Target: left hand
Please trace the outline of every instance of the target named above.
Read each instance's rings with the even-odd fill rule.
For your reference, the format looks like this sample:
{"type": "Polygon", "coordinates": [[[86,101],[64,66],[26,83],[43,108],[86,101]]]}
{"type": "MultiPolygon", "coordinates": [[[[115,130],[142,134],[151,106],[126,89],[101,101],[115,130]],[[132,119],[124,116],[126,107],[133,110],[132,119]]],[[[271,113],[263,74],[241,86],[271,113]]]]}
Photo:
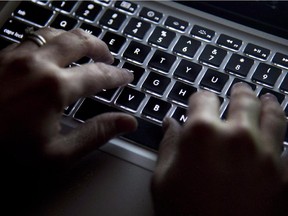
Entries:
{"type": "Polygon", "coordinates": [[[60,134],[60,121],[64,107],[68,106],[79,98],[94,94],[103,89],[107,89],[125,85],[133,80],[133,75],[126,70],[117,68],[110,65],[114,59],[104,42],[80,29],[75,29],[68,32],[51,28],[44,28],[35,32],[44,37],[48,43],[39,48],[33,41],[27,40],[18,45],[12,45],[0,51],[0,141],[2,148],[2,160],[8,168],[13,163],[17,166],[29,169],[35,167],[45,171],[45,166],[60,167],[65,164],[69,164],[84,155],[104,144],[110,139],[121,133],[127,132],[135,129],[137,124],[135,119],[129,115],[117,113],[102,115],[90,120],[66,136],[60,134]],[[92,58],[95,62],[78,67],[67,67],[68,65],[84,56],[92,58]]]}

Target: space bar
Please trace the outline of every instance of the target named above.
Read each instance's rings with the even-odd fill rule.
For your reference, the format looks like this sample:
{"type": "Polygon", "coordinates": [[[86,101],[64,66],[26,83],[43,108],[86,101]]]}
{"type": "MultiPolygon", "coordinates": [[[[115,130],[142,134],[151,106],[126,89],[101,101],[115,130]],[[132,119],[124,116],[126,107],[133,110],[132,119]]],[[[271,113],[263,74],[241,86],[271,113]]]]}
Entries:
{"type": "MultiPolygon", "coordinates": [[[[138,122],[138,126],[137,130],[131,133],[125,134],[121,136],[124,139],[144,146],[158,151],[159,144],[162,139],[163,135],[163,131],[162,127],[146,120],[136,117],[138,122]]],[[[122,112],[122,111],[113,107],[92,99],[90,98],[86,98],[77,111],[73,117],[79,120],[84,121],[97,115],[102,114],[108,112],[122,112]]]]}

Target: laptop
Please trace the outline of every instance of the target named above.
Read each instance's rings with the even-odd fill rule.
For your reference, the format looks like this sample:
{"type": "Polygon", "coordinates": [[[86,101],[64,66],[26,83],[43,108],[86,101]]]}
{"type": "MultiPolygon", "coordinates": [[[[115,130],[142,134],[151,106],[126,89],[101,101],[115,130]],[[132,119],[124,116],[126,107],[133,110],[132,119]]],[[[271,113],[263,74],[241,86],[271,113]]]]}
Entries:
{"type": "MultiPolygon", "coordinates": [[[[230,87],[237,82],[247,82],[258,96],[269,92],[275,95],[288,117],[288,77],[287,73],[288,67],[288,21],[287,17],[288,3],[284,1],[225,1],[221,2],[209,1],[117,1],[105,0],[83,1],[66,1],[35,0],[20,2],[16,1],[0,2],[0,49],[12,43],[19,43],[23,37],[24,30],[30,26],[37,28],[49,26],[66,30],[81,28],[105,41],[115,58],[114,65],[133,71],[135,79],[128,86],[112,89],[107,89],[85,98],[81,98],[64,109],[62,123],[64,133],[68,133],[91,117],[107,112],[125,112],[137,117],[139,127],[137,131],[117,137],[79,162],[66,180],[67,184],[50,199],[31,209],[31,215],[103,215],[144,216],[153,215],[149,186],[157,157],[157,151],[163,135],[162,122],[165,115],[174,118],[182,125],[187,121],[186,111],[188,97],[200,89],[206,89],[217,94],[221,102],[220,117],[225,119],[230,97],[230,87]]],[[[92,61],[86,56],[76,62],[71,63],[70,67],[79,67],[92,61]]],[[[287,134],[283,146],[288,144],[287,134]]]]}

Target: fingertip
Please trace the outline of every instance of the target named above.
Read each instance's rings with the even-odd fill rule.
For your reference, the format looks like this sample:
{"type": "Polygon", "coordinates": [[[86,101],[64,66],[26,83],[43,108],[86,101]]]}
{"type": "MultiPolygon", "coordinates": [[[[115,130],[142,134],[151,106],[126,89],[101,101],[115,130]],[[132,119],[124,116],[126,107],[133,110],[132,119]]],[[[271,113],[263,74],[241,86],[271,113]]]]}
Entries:
{"type": "Polygon", "coordinates": [[[138,126],[138,122],[137,122],[136,118],[128,114],[120,114],[116,120],[115,123],[119,133],[124,133],[131,132],[136,130],[138,126]]]}
{"type": "Polygon", "coordinates": [[[131,83],[134,79],[134,75],[133,72],[130,71],[126,69],[120,69],[120,71],[123,75],[124,77],[127,81],[127,83],[131,83]]]}
{"type": "Polygon", "coordinates": [[[232,91],[234,89],[235,90],[240,88],[251,89],[252,89],[251,86],[244,82],[239,82],[235,83],[232,87],[232,91]]]}
{"type": "Polygon", "coordinates": [[[275,102],[279,104],[278,99],[277,101],[277,97],[270,93],[267,93],[263,95],[260,97],[260,99],[262,103],[266,103],[275,102]]]}

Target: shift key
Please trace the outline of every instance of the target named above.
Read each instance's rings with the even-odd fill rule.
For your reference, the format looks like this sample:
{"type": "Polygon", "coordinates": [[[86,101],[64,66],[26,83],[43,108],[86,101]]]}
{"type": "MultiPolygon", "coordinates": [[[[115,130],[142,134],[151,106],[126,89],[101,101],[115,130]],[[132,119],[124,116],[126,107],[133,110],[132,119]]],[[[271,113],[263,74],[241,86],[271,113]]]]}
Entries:
{"type": "Polygon", "coordinates": [[[53,11],[44,7],[31,2],[24,1],[19,4],[19,5],[15,10],[13,14],[16,17],[24,20],[28,22],[33,23],[39,26],[45,26],[47,23],[51,18],[53,14],[53,11]]]}

